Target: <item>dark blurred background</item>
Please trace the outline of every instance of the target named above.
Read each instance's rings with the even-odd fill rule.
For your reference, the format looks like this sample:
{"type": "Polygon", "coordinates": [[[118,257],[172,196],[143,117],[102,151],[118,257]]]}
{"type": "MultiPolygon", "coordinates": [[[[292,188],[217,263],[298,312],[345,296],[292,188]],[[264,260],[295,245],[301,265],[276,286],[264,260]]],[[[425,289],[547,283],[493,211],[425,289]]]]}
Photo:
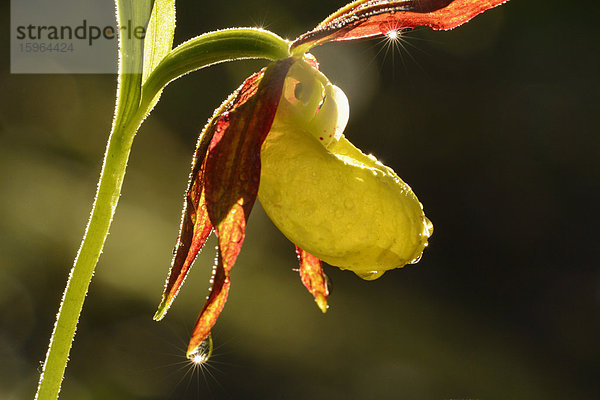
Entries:
{"type": "MultiPolygon", "coordinates": [[[[112,399],[600,399],[600,273],[598,257],[600,178],[598,6],[594,2],[580,3],[514,0],[449,33],[418,29],[406,35],[397,48],[380,39],[326,45],[314,50],[324,73],[347,93],[352,112],[346,134],[363,151],[375,154],[413,187],[436,229],[421,262],[386,274],[374,282],[364,282],[351,273],[326,266],[334,285],[329,312],[323,316],[297,278],[294,248],[273,226],[258,205],[253,211],[244,248],[235,268],[230,299],[214,331],[215,357],[202,369],[193,369],[183,357],[189,334],[207,293],[214,242],[208,244],[164,322],[151,321],[163,288],[179,226],[181,205],[197,134],[216,106],[248,75],[266,63],[249,61],[216,66],[172,83],[136,139],[118,211],[85,305],[60,398],[67,400],[112,399]]],[[[32,398],[62,292],[90,211],[114,105],[115,75],[10,75],[7,55],[0,64],[0,326],[0,400],[32,398]]],[[[206,31],[235,26],[260,25],[290,39],[295,37],[344,4],[342,0],[299,1],[232,0],[225,2],[178,1],[176,43],[206,31]]],[[[0,7],[5,32],[0,45],[8,55],[9,6],[4,1],[0,7]]]]}

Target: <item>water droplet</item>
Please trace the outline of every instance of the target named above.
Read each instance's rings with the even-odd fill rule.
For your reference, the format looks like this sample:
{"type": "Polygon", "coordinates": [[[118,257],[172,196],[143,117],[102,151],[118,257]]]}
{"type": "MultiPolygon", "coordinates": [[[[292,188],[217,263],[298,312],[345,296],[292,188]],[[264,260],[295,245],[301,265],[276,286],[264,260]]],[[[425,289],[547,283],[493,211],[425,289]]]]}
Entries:
{"type": "Polygon", "coordinates": [[[203,340],[199,346],[193,351],[188,355],[188,359],[196,365],[200,365],[206,363],[210,358],[212,354],[213,346],[212,336],[210,333],[207,338],[203,340]]]}
{"type": "Polygon", "coordinates": [[[247,172],[241,172],[239,178],[242,182],[244,182],[248,180],[248,176],[247,172]]]}
{"type": "Polygon", "coordinates": [[[298,206],[300,211],[304,217],[309,217],[313,214],[315,210],[314,205],[315,204],[310,201],[306,201],[304,202],[298,206]]]}
{"type": "Polygon", "coordinates": [[[422,253],[415,258],[408,263],[410,264],[414,264],[418,263],[421,259],[422,255],[422,253]]]}
{"type": "Polygon", "coordinates": [[[327,274],[323,273],[324,279],[325,277],[325,282],[327,290],[327,294],[330,295],[331,295],[333,287],[333,284],[331,279],[327,274]]]}
{"type": "Polygon", "coordinates": [[[373,280],[377,279],[382,276],[385,272],[386,271],[376,271],[360,272],[356,272],[354,273],[362,279],[367,280],[373,280]]]}
{"type": "Polygon", "coordinates": [[[432,223],[427,217],[423,216],[424,230],[423,235],[427,238],[428,238],[432,235],[433,231],[433,225],[432,223]]]}
{"type": "Polygon", "coordinates": [[[344,202],[344,206],[348,209],[350,210],[354,208],[354,203],[351,199],[347,198],[344,202]]]}

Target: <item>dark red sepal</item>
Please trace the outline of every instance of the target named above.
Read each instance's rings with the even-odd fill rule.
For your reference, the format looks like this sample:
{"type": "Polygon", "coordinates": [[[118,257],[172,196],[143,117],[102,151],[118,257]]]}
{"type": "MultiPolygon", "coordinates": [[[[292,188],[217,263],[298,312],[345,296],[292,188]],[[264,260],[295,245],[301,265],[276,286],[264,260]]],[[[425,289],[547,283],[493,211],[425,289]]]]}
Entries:
{"type": "Polygon", "coordinates": [[[260,176],[260,149],[271,127],[279,102],[286,74],[295,59],[290,58],[276,62],[261,72],[247,79],[232,102],[233,106],[221,114],[209,128],[214,131],[205,161],[204,178],[207,212],[218,239],[218,260],[213,276],[213,283],[210,294],[196,322],[188,348],[188,354],[192,353],[208,335],[225,304],[230,286],[230,272],[240,251],[244,240],[247,221],[257,196],[260,176]]]}
{"type": "Polygon", "coordinates": [[[303,284],[313,296],[318,306],[324,314],[328,308],[327,300],[329,293],[327,282],[327,278],[322,268],[322,261],[316,257],[296,246],[296,252],[300,263],[299,272],[303,284]]]}
{"type": "Polygon", "coordinates": [[[331,41],[351,40],[387,34],[392,31],[420,26],[428,26],[436,30],[448,30],[459,26],[467,22],[475,16],[509,0],[407,0],[401,1],[379,0],[360,0],[349,4],[335,12],[322,22],[314,29],[298,37],[291,45],[292,50],[299,47],[306,51],[315,46],[331,41]]]}

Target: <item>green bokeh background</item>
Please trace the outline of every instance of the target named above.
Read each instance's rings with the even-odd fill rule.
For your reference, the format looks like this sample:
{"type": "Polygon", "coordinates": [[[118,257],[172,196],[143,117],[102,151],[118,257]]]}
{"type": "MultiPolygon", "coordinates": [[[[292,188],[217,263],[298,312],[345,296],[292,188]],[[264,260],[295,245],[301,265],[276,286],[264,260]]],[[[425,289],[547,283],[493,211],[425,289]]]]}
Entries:
{"type": "MultiPolygon", "coordinates": [[[[598,258],[600,174],[598,6],[593,2],[576,3],[514,0],[451,32],[419,29],[405,36],[401,49],[388,48],[382,39],[326,45],[314,50],[324,73],[347,93],[352,111],[346,134],[359,148],[376,155],[413,186],[436,230],[420,263],[388,273],[375,282],[364,282],[351,273],[325,267],[334,284],[328,314],[322,315],[292,269],[297,266],[293,246],[275,229],[258,204],[252,214],[244,247],[233,273],[230,299],[213,332],[216,346],[213,359],[203,371],[192,369],[183,357],[188,336],[207,293],[215,243],[210,241],[164,322],[152,322],[169,266],[197,133],[215,108],[248,75],[263,66],[263,62],[249,61],[217,66],[172,83],[135,141],[119,209],[84,307],[61,396],[65,400],[116,399],[600,399],[600,273],[598,258]]],[[[32,399],[62,292],[90,210],[114,106],[115,75],[9,75],[9,7],[6,1],[0,7],[3,22],[0,120],[0,400],[32,399]]],[[[177,43],[206,31],[233,26],[259,25],[292,39],[345,3],[340,0],[301,1],[231,0],[226,2],[178,1],[177,43]]]]}

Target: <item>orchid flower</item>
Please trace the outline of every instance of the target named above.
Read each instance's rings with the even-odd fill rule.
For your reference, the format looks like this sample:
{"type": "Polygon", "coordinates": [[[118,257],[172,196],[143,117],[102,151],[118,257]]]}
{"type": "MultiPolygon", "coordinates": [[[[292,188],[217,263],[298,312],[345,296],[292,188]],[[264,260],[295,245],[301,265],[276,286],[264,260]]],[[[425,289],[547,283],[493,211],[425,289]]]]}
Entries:
{"type": "Polygon", "coordinates": [[[383,36],[396,40],[399,31],[423,25],[436,29],[452,29],[507,0],[357,0],[339,9],[310,31],[289,42],[271,32],[256,28],[226,29],[199,35],[173,48],[175,24],[175,5],[173,0],[115,0],[118,27],[123,21],[146,28],[143,40],[119,35],[119,72],[114,117],[90,218],[66,286],[42,369],[36,399],[55,400],[58,395],[83,304],[116,210],[133,141],[140,127],[159,100],[163,89],[172,81],[186,74],[221,62],[252,58],[268,59],[273,63],[249,77],[215,112],[200,135],[193,160],[189,185],[186,192],[179,236],[162,300],[154,319],[162,319],[176,296],[197,255],[213,231],[218,239],[217,264],[213,271],[211,291],[197,320],[187,351],[188,359],[203,364],[210,356],[213,347],[210,332],[225,304],[231,283],[230,273],[243,244],[248,218],[257,196],[274,223],[296,247],[301,280],[324,313],[327,309],[327,279],[322,269],[322,261],[353,272],[364,279],[376,279],[386,271],[418,261],[432,232],[432,226],[412,190],[389,168],[354,147],[343,135],[349,112],[346,96],[318,70],[318,63],[308,52],[315,46],[329,42],[383,36]]]}
{"type": "Polygon", "coordinates": [[[302,35],[290,44],[290,57],[275,62],[249,77],[215,112],[200,135],[195,153],[183,210],[180,232],[162,301],[155,316],[156,321],[163,318],[179,290],[195,259],[211,233],[215,233],[218,239],[217,263],[214,269],[210,294],[196,322],[187,352],[188,357],[204,361],[211,330],[224,306],[230,287],[230,273],[244,241],[246,225],[257,196],[268,215],[281,232],[295,245],[300,264],[299,271],[302,283],[314,297],[319,308],[326,313],[328,289],[321,262],[349,270],[366,280],[378,279],[384,272],[419,261],[434,227],[424,214],[423,207],[409,186],[399,178],[393,170],[379,162],[374,156],[364,154],[347,140],[343,134],[349,115],[348,101],[342,90],[333,84],[319,71],[317,61],[308,52],[312,47],[328,42],[394,34],[398,30],[424,25],[437,29],[451,29],[464,23],[483,11],[500,4],[505,0],[432,0],[410,1],[359,0],[349,4],[327,18],[313,30],[302,35]]]}

